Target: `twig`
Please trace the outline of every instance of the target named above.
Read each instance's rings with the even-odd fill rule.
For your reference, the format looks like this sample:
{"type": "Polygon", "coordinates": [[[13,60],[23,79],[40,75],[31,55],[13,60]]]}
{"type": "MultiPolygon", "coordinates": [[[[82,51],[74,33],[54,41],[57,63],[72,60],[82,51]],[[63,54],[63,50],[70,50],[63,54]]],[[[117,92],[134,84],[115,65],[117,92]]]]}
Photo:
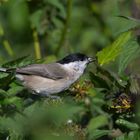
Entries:
{"type": "Polygon", "coordinates": [[[14,56],[14,52],[11,46],[10,45],[9,41],[6,39],[5,35],[4,30],[1,24],[0,25],[0,35],[2,38],[2,43],[5,49],[9,56],[13,57],[14,56]]]}
{"type": "Polygon", "coordinates": [[[41,59],[41,53],[39,41],[38,36],[36,29],[33,29],[33,35],[34,43],[34,47],[36,59],[41,59]]]}

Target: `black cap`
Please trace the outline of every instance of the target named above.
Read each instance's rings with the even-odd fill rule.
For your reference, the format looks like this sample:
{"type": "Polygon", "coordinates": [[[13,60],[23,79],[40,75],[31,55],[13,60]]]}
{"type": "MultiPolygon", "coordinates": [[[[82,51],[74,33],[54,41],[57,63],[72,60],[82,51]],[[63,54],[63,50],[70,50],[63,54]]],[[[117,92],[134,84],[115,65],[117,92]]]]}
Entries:
{"type": "Polygon", "coordinates": [[[85,55],[80,53],[74,53],[69,55],[68,55],[61,60],[57,61],[58,63],[62,64],[66,64],[71,62],[80,61],[84,61],[88,59],[88,58],[90,58],[85,55]]]}

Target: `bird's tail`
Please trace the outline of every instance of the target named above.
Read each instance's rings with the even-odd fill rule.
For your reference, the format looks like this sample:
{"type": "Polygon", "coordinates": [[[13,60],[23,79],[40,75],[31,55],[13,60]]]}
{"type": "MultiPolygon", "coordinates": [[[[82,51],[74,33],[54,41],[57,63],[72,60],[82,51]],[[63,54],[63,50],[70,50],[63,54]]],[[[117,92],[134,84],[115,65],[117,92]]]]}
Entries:
{"type": "Polygon", "coordinates": [[[0,67],[0,72],[6,72],[7,74],[7,69],[5,68],[0,67]]]}
{"type": "Polygon", "coordinates": [[[8,69],[10,68],[4,68],[0,67],[0,72],[8,73],[12,73],[16,70],[12,68],[8,69]]]}

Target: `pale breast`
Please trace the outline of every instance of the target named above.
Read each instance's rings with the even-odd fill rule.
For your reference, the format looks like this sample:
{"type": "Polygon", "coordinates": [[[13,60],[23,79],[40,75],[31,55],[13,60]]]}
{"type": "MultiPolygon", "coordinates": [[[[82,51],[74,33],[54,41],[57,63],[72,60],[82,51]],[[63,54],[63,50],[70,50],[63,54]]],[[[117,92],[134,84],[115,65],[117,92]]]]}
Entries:
{"type": "Polygon", "coordinates": [[[73,82],[74,81],[70,81],[69,78],[61,79],[57,80],[53,80],[51,79],[45,78],[38,76],[29,76],[25,75],[24,78],[24,82],[23,84],[28,88],[32,90],[37,92],[38,93],[44,92],[49,93],[51,94],[60,92],[69,88],[69,87],[73,82]]]}

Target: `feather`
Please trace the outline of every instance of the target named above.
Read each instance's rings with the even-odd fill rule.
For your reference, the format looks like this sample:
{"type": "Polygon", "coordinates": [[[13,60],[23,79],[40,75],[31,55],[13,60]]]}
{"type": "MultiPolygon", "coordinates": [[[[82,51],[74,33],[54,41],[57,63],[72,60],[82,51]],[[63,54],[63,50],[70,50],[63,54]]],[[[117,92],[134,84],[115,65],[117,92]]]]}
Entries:
{"type": "Polygon", "coordinates": [[[17,68],[16,73],[19,74],[30,75],[34,75],[44,77],[51,79],[57,80],[55,79],[61,79],[66,77],[67,73],[62,67],[61,64],[55,63],[51,63],[53,64],[34,64],[21,68],[17,68]]]}

